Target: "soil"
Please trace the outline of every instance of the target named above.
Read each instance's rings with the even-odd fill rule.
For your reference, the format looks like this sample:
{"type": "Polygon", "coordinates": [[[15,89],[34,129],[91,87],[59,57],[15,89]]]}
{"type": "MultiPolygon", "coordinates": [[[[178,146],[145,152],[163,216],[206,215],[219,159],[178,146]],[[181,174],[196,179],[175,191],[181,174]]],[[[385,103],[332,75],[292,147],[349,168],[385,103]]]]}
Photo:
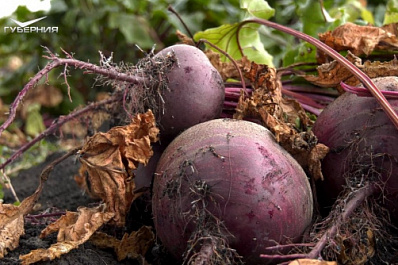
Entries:
{"type": "MultiPolygon", "coordinates": [[[[56,166],[47,181],[33,214],[37,214],[45,212],[61,213],[66,210],[75,211],[80,206],[92,206],[98,204],[98,201],[92,199],[80,189],[74,180],[74,176],[77,174],[80,164],[74,157],[70,157],[56,166]]],[[[20,264],[19,255],[23,255],[28,253],[32,250],[40,248],[47,248],[52,244],[56,242],[56,233],[43,239],[39,238],[40,233],[47,225],[60,216],[56,216],[51,218],[42,218],[35,220],[30,218],[25,220],[25,234],[20,239],[19,247],[14,250],[9,252],[0,262],[0,264],[9,265],[15,265],[20,264]]],[[[35,263],[40,265],[49,264],[67,265],[72,264],[96,265],[129,264],[143,264],[136,260],[128,259],[118,262],[113,250],[100,249],[89,242],[86,243],[68,253],[63,255],[58,259],[51,261],[46,261],[35,263]]],[[[107,230],[108,234],[112,234],[117,237],[121,236],[125,232],[130,232],[138,229],[143,225],[152,225],[152,221],[150,209],[150,193],[136,200],[133,204],[128,219],[129,226],[120,229],[104,227],[103,230],[107,230]]],[[[46,165],[62,155],[61,153],[56,153],[47,157],[45,162],[30,169],[22,172],[16,177],[11,180],[14,188],[20,200],[21,200],[34,193],[38,185],[40,173],[46,165]]],[[[151,264],[160,264],[161,259],[163,264],[165,260],[171,262],[165,264],[175,264],[172,260],[156,242],[152,249],[147,255],[146,260],[151,264]]],[[[13,203],[14,199],[9,190],[5,190],[4,203],[13,203]]]]}

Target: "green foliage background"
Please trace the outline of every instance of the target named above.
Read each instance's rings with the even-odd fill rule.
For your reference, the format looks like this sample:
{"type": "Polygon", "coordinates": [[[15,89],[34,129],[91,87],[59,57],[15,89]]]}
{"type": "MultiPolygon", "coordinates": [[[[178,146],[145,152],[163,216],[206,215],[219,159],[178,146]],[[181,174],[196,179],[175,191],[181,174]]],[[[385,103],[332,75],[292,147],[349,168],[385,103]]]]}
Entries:
{"type": "MultiPolygon", "coordinates": [[[[182,16],[192,33],[228,24],[236,23],[247,17],[247,12],[239,8],[248,2],[243,0],[176,0],[172,1],[160,0],[139,1],[135,0],[52,0],[50,12],[31,12],[21,5],[11,17],[20,21],[26,21],[47,15],[47,18],[34,25],[41,26],[59,26],[59,34],[40,34],[36,33],[18,34],[1,32],[0,37],[0,97],[8,104],[32,76],[48,62],[43,58],[44,46],[61,55],[61,48],[74,55],[77,59],[98,63],[99,57],[98,51],[102,51],[107,57],[113,52],[115,62],[123,61],[133,63],[144,55],[135,47],[135,43],[145,50],[150,50],[155,43],[157,49],[174,44],[177,40],[175,34],[176,29],[184,30],[177,18],[166,9],[171,4],[182,16]],[[22,67],[10,70],[8,65],[15,56],[23,60],[22,67]]],[[[358,0],[323,1],[324,7],[334,21],[326,21],[321,11],[320,1],[311,0],[268,1],[269,6],[275,8],[275,14],[270,19],[281,24],[288,25],[315,37],[318,33],[335,27],[348,21],[362,23],[370,22],[379,25],[386,21],[391,22],[394,18],[397,1],[372,1],[368,1],[368,8],[361,7],[358,0]],[[384,18],[385,9],[391,10],[389,17],[384,18]]],[[[273,61],[276,66],[299,61],[310,61],[314,59],[314,50],[309,54],[307,44],[299,44],[294,38],[261,26],[259,30],[262,42],[265,48],[273,57],[273,61]]],[[[71,70],[71,75],[68,79],[72,87],[72,103],[65,97],[64,102],[51,111],[54,115],[64,113],[85,102],[94,99],[96,92],[104,88],[93,87],[94,79],[83,75],[82,71],[71,70]]],[[[51,73],[49,77],[50,84],[59,87],[66,96],[66,87],[63,80],[58,78],[60,70],[51,73]]],[[[17,26],[6,16],[0,20],[0,30],[5,26],[17,26]]]]}
{"type": "MultiPolygon", "coordinates": [[[[145,50],[150,50],[155,43],[157,49],[174,44],[177,40],[175,34],[175,30],[182,27],[177,18],[167,11],[169,2],[163,0],[149,1],[123,0],[116,1],[100,0],[52,0],[51,9],[48,13],[41,11],[32,13],[25,6],[20,6],[11,17],[22,22],[44,16],[48,17],[34,25],[42,27],[58,26],[59,34],[34,33],[18,34],[1,32],[0,37],[0,66],[2,70],[0,76],[0,96],[5,103],[10,103],[15,96],[35,73],[47,63],[46,59],[42,58],[44,50],[43,46],[48,47],[51,51],[62,55],[61,48],[74,55],[78,59],[98,64],[99,58],[98,51],[102,51],[107,57],[113,52],[115,62],[123,61],[131,63],[135,63],[143,54],[135,47],[135,43],[145,50]],[[15,70],[8,67],[11,59],[15,56],[23,60],[22,67],[15,70]]],[[[221,1],[174,1],[170,2],[177,11],[181,13],[189,28],[194,32],[203,28],[213,27],[234,20],[237,16],[239,1],[221,1]]],[[[96,87],[92,89],[94,79],[83,75],[82,71],[71,70],[70,76],[68,80],[72,88],[72,103],[65,97],[63,103],[52,111],[55,114],[65,113],[88,100],[92,100],[100,88],[96,87]]],[[[59,79],[60,70],[51,73],[49,77],[50,84],[59,87],[66,94],[66,87],[63,80],[59,79]]],[[[0,30],[5,26],[17,26],[6,16],[0,20],[0,30]]]]}

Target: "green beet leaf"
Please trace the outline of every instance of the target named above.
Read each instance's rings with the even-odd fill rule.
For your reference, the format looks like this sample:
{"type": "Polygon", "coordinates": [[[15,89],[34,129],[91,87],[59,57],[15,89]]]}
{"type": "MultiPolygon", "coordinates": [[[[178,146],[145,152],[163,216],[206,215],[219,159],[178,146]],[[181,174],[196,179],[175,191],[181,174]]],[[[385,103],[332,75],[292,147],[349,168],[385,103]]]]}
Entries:
{"type": "MultiPolygon", "coordinates": [[[[239,49],[237,38],[237,31],[239,27],[239,23],[235,23],[233,24],[225,24],[219,27],[197,32],[194,36],[194,40],[197,41],[204,39],[215,45],[229,54],[233,59],[238,60],[245,56],[250,60],[260,64],[265,64],[273,67],[273,57],[266,51],[258,33],[259,25],[253,24],[246,25],[239,31],[239,42],[242,49],[242,53],[239,49]]],[[[268,19],[274,15],[275,10],[269,6],[267,2],[262,0],[254,0],[250,1],[246,0],[242,0],[240,4],[241,9],[245,10],[245,17],[253,17],[253,16],[265,19],[268,19]]],[[[223,55],[221,55],[221,60],[226,62],[227,58],[223,55]]],[[[217,51],[208,45],[207,48],[217,51]]]]}
{"type": "MultiPolygon", "coordinates": [[[[233,24],[226,24],[219,27],[210,29],[196,33],[194,36],[195,42],[201,39],[205,39],[215,45],[229,54],[232,58],[237,60],[242,58],[242,54],[239,50],[236,36],[239,23],[233,24]]],[[[239,39],[243,54],[250,60],[260,64],[266,64],[270,66],[274,66],[272,61],[273,57],[265,50],[260,38],[258,31],[259,26],[254,24],[248,24],[241,29],[239,33],[239,39]]],[[[222,55],[220,60],[226,61],[226,57],[222,55]]]]}

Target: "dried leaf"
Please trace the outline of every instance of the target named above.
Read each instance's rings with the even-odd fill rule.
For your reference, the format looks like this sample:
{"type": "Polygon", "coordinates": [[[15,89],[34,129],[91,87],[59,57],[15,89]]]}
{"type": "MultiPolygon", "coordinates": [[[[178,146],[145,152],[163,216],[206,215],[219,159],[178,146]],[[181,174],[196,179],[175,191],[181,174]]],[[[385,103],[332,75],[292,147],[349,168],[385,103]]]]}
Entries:
{"type": "MultiPolygon", "coordinates": [[[[310,75],[302,75],[306,80],[318,86],[325,87],[336,87],[341,93],[343,90],[340,86],[340,82],[343,82],[347,84],[352,86],[356,86],[360,84],[360,81],[345,67],[335,61],[331,61],[333,62],[322,64],[317,68],[318,76],[310,75]]],[[[395,58],[389,62],[369,61],[365,61],[362,65],[362,60],[358,57],[349,52],[346,57],[346,58],[371,78],[381,77],[388,76],[398,76],[398,60],[395,58]]]]}
{"type": "Polygon", "coordinates": [[[321,168],[321,160],[326,156],[329,151],[328,147],[322,144],[318,143],[310,152],[307,159],[308,163],[308,169],[311,173],[315,180],[319,179],[324,180],[321,168]]]}
{"type": "Polygon", "coordinates": [[[52,169],[51,165],[42,172],[39,186],[36,190],[34,194],[24,199],[19,206],[16,206],[8,204],[0,204],[0,258],[2,258],[7,254],[7,250],[11,250],[15,249],[18,245],[20,236],[24,234],[24,216],[30,212],[35,204],[38,200],[44,185],[44,182],[47,180],[48,176],[52,169]]]}
{"type": "Polygon", "coordinates": [[[27,254],[19,257],[22,265],[26,265],[45,260],[53,260],[57,258],[82,244],[88,240],[94,232],[98,230],[101,226],[109,221],[115,214],[111,212],[106,212],[105,206],[103,204],[95,208],[91,208],[81,207],[78,209],[78,213],[72,212],[68,212],[63,216],[43,230],[40,236],[42,238],[54,232],[58,231],[57,242],[49,247],[48,249],[40,249],[34,250],[27,254]]]}
{"type": "Polygon", "coordinates": [[[150,110],[146,113],[135,116],[129,125],[113,127],[106,133],[98,133],[88,139],[80,152],[80,159],[82,166],[80,173],[84,179],[86,174],[90,185],[89,193],[96,197],[101,198],[105,203],[108,211],[115,213],[112,222],[120,226],[124,225],[126,215],[132,202],[136,196],[134,192],[135,187],[132,170],[136,169],[139,163],[146,165],[153,154],[151,146],[151,142],[156,142],[159,130],[155,124],[155,119],[153,114],[150,110]]]}
{"type": "Polygon", "coordinates": [[[24,234],[24,216],[30,212],[31,212],[34,206],[38,200],[44,186],[45,182],[48,178],[55,165],[56,165],[65,159],[73,154],[75,154],[77,150],[71,150],[71,151],[59,158],[54,161],[43,170],[40,176],[40,182],[38,187],[34,193],[28,197],[23,200],[19,206],[17,206],[6,204],[0,204],[0,258],[3,258],[6,253],[7,255],[7,250],[11,250],[15,249],[18,245],[20,236],[24,234]]]}
{"type": "Polygon", "coordinates": [[[380,50],[386,49],[390,50],[393,49],[398,49],[398,41],[395,35],[385,29],[373,26],[362,26],[348,22],[333,30],[325,33],[319,34],[319,39],[329,46],[337,51],[350,50],[354,54],[358,56],[363,54],[368,55],[375,49],[380,50]]]}
{"type": "Polygon", "coordinates": [[[90,240],[92,243],[101,248],[113,248],[118,258],[118,262],[126,258],[136,259],[143,258],[149,249],[153,245],[155,238],[154,234],[152,231],[151,227],[146,226],[142,226],[138,231],[134,231],[130,234],[125,234],[121,240],[115,238],[103,233],[96,233],[90,240]]]}
{"type": "MultiPolygon", "coordinates": [[[[331,61],[333,62],[323,64],[317,67],[318,76],[310,75],[302,75],[306,80],[318,86],[325,87],[337,87],[340,83],[342,81],[348,84],[348,80],[353,77],[353,74],[345,67],[340,64],[336,61],[331,61]]],[[[348,52],[346,58],[356,66],[359,68],[361,67],[362,63],[361,59],[350,52],[348,52]]]]}
{"type": "MultiPolygon", "coordinates": [[[[4,257],[8,252],[8,250],[14,250],[19,244],[19,240],[20,236],[24,234],[24,218],[22,214],[21,214],[9,222],[8,220],[3,224],[4,219],[0,221],[0,259],[4,257]]],[[[19,210],[17,206],[12,205],[8,204],[0,204],[0,216],[11,216],[15,214],[19,210]]]]}
{"type": "Polygon", "coordinates": [[[176,35],[180,42],[187,45],[196,46],[194,40],[180,31],[178,30],[176,30],[176,35]]]}
{"type": "Polygon", "coordinates": [[[21,265],[26,265],[33,264],[40,261],[53,260],[60,257],[62,255],[67,253],[73,249],[77,247],[76,244],[68,242],[64,242],[62,243],[56,243],[51,245],[49,249],[41,249],[33,250],[29,253],[25,255],[20,255],[19,258],[21,261],[21,265]]]}
{"type": "Polygon", "coordinates": [[[337,265],[337,262],[331,261],[325,261],[314,259],[298,259],[289,263],[289,265],[337,265]]]}
{"type": "Polygon", "coordinates": [[[280,105],[282,99],[281,88],[281,84],[277,77],[275,68],[271,68],[266,65],[258,65],[253,62],[242,66],[242,70],[245,76],[251,83],[254,90],[250,98],[247,98],[242,91],[236,110],[237,112],[234,117],[240,119],[244,117],[258,116],[258,110],[262,109],[277,119],[281,119],[283,115],[283,110],[280,105]]]}
{"type": "MultiPolygon", "coordinates": [[[[229,61],[224,63],[221,59],[220,54],[211,50],[206,50],[205,52],[207,57],[214,67],[215,67],[222,77],[224,81],[230,78],[239,78],[239,74],[237,69],[235,65],[229,61]]],[[[235,60],[238,65],[240,69],[245,68],[249,68],[251,64],[251,62],[245,56],[240,59],[241,60],[235,60]]]]}

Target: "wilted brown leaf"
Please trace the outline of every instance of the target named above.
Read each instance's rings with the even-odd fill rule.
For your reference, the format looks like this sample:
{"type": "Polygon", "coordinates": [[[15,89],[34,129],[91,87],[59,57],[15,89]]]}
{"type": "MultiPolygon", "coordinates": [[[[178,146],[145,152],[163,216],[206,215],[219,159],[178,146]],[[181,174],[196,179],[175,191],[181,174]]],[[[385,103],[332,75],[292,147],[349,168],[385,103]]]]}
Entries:
{"type": "MultiPolygon", "coordinates": [[[[345,67],[340,64],[336,61],[331,61],[333,62],[323,64],[317,67],[318,76],[312,75],[302,75],[306,80],[318,86],[325,87],[337,87],[342,81],[350,85],[349,80],[351,78],[353,78],[353,74],[345,67]]],[[[362,64],[362,60],[350,52],[348,52],[346,58],[356,66],[360,68],[362,64]]]]}
{"type": "Polygon", "coordinates": [[[195,43],[193,39],[181,32],[182,31],[177,30],[176,33],[177,37],[182,44],[184,44],[188,45],[195,46],[195,43]]]}
{"type": "MultiPolygon", "coordinates": [[[[7,220],[3,224],[4,219],[0,221],[0,259],[6,255],[9,250],[14,250],[19,244],[19,240],[20,236],[24,234],[24,218],[22,214],[20,214],[11,220],[7,220]]],[[[0,216],[13,216],[19,210],[17,206],[12,205],[8,204],[0,204],[0,216]]]]}
{"type": "Polygon", "coordinates": [[[44,183],[47,179],[50,172],[52,171],[53,167],[59,159],[55,161],[49,166],[45,168],[41,174],[39,187],[36,189],[35,193],[23,200],[19,206],[17,206],[6,204],[0,204],[0,240],[0,258],[3,258],[7,251],[15,249],[18,245],[20,236],[24,234],[24,216],[30,212],[35,204],[38,200],[44,185],[44,183]]]}
{"type": "Polygon", "coordinates": [[[69,252],[73,249],[76,248],[76,244],[73,242],[63,242],[61,243],[57,243],[53,244],[47,249],[39,249],[33,250],[29,253],[25,255],[20,255],[19,260],[20,258],[21,264],[22,265],[26,265],[33,264],[40,261],[53,260],[60,257],[60,256],[69,252]]]}
{"type": "Polygon", "coordinates": [[[138,231],[134,231],[130,234],[125,234],[121,240],[115,238],[103,233],[96,233],[90,240],[92,243],[101,248],[113,248],[117,256],[119,261],[120,261],[126,258],[136,259],[143,258],[147,252],[154,242],[155,236],[152,231],[151,227],[146,226],[142,226],[138,231]]]}
{"type": "MultiPolygon", "coordinates": [[[[215,67],[222,77],[224,81],[230,78],[240,80],[238,69],[236,67],[232,62],[224,62],[220,60],[220,54],[216,52],[209,49],[205,51],[205,52],[212,65],[215,67]]],[[[250,68],[251,64],[251,62],[244,56],[239,60],[235,61],[240,69],[246,68],[246,69],[250,68]]]]}
{"type": "MultiPolygon", "coordinates": [[[[323,87],[335,87],[341,92],[340,82],[343,82],[347,84],[352,86],[356,86],[360,84],[360,81],[345,67],[335,61],[328,63],[324,63],[317,68],[318,75],[302,75],[306,80],[316,85],[323,87]]],[[[398,60],[395,58],[389,62],[369,61],[365,61],[362,65],[362,60],[358,57],[354,55],[349,51],[346,58],[371,78],[381,77],[388,76],[398,76],[398,60]]]]}
{"type": "Polygon", "coordinates": [[[242,70],[245,77],[250,81],[253,88],[253,93],[249,98],[242,92],[237,106],[235,118],[241,119],[248,116],[258,116],[258,111],[260,108],[266,110],[267,113],[278,119],[282,118],[283,110],[280,104],[282,100],[281,88],[281,84],[276,74],[276,69],[263,65],[258,65],[253,62],[242,66],[242,70]]]}
{"type": "Polygon", "coordinates": [[[112,222],[120,226],[124,225],[126,214],[133,200],[136,196],[134,192],[135,187],[133,179],[132,170],[137,168],[139,163],[146,165],[153,154],[151,143],[158,140],[157,136],[159,131],[155,124],[155,119],[153,113],[149,110],[146,114],[137,114],[129,125],[113,127],[106,133],[98,133],[88,139],[80,152],[80,159],[82,166],[80,173],[83,177],[87,176],[90,183],[90,194],[102,199],[105,203],[108,211],[115,213],[112,222]]]}
{"type": "Polygon", "coordinates": [[[309,156],[305,159],[308,161],[308,169],[311,173],[315,180],[319,179],[324,180],[321,168],[321,160],[326,156],[329,151],[329,149],[326,145],[318,143],[314,148],[312,148],[308,155],[309,156]]]}
{"type": "Polygon", "coordinates": [[[38,200],[43,188],[45,182],[48,178],[55,165],[56,165],[65,159],[73,154],[75,154],[77,150],[71,150],[71,151],[59,158],[54,161],[43,170],[40,176],[40,182],[38,187],[34,193],[22,201],[19,206],[17,206],[6,204],[0,204],[0,258],[2,258],[6,255],[8,250],[14,250],[18,245],[20,236],[24,234],[24,216],[30,212],[38,200]]]}
{"type": "Polygon", "coordinates": [[[331,261],[324,261],[313,259],[298,259],[289,263],[289,265],[337,265],[337,262],[331,261]]]}
{"type": "Polygon", "coordinates": [[[373,50],[398,49],[398,41],[395,34],[386,30],[389,28],[381,28],[373,26],[363,26],[354,24],[349,22],[338,27],[332,31],[327,31],[329,32],[319,34],[319,39],[332,48],[337,51],[349,50],[356,55],[363,55],[361,54],[369,55],[373,50]]]}
{"type": "Polygon", "coordinates": [[[80,242],[84,240],[84,242],[101,226],[109,221],[114,215],[115,213],[107,212],[106,205],[102,204],[97,207],[93,208],[81,207],[78,208],[78,212],[71,212],[67,211],[65,215],[60,218],[55,222],[47,226],[41,233],[40,237],[43,238],[50,234],[58,231],[57,242],[71,241],[80,242]]]}
{"type": "Polygon", "coordinates": [[[106,208],[103,204],[95,208],[91,208],[81,207],[78,209],[78,213],[72,212],[68,212],[63,216],[43,230],[40,236],[42,238],[54,232],[58,231],[57,242],[49,247],[48,249],[40,249],[34,250],[27,254],[19,257],[22,265],[26,265],[45,260],[53,260],[57,258],[82,244],[88,240],[94,232],[98,230],[101,226],[109,221],[115,214],[111,212],[106,212],[106,208]]]}

